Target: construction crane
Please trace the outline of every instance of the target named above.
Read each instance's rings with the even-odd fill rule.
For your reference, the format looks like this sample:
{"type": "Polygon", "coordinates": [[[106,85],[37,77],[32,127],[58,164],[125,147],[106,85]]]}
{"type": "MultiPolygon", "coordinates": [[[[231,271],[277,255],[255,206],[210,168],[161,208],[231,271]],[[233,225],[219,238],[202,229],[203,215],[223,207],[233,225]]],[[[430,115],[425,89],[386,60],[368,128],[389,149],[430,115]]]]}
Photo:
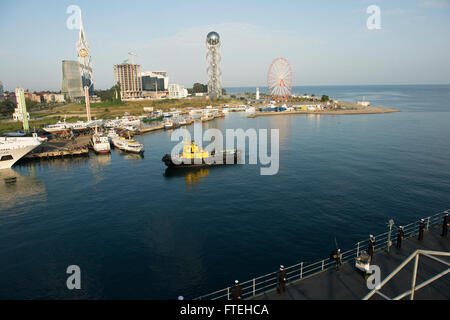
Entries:
{"type": "Polygon", "coordinates": [[[131,56],[131,60],[133,65],[134,65],[134,57],[135,57],[139,56],[135,53],[131,52],[129,52],[128,55],[131,56]]]}

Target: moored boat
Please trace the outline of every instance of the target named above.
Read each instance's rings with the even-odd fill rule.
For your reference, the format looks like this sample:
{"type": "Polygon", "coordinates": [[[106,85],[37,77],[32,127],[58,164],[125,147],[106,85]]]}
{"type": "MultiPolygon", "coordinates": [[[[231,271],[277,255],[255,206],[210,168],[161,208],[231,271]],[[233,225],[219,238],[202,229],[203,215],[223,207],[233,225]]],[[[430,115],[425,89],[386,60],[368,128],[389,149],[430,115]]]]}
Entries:
{"type": "Polygon", "coordinates": [[[20,159],[40,145],[41,145],[41,141],[35,132],[32,137],[0,137],[0,169],[5,169],[10,168],[20,159]]]}
{"type": "Polygon", "coordinates": [[[182,153],[179,155],[174,155],[166,154],[161,160],[169,167],[179,168],[196,167],[206,167],[230,164],[237,164],[239,153],[237,149],[228,150],[224,150],[217,152],[214,151],[211,153],[197,146],[193,141],[190,143],[185,142],[182,153]]]}
{"type": "Polygon", "coordinates": [[[58,121],[56,124],[48,125],[42,129],[48,133],[55,134],[60,134],[71,130],[70,126],[64,121],[65,122],[58,121]]]}
{"type": "Polygon", "coordinates": [[[93,135],[90,140],[90,144],[93,150],[97,153],[109,153],[111,148],[108,136],[98,133],[97,128],[97,126],[95,132],[93,135]]]}
{"type": "Polygon", "coordinates": [[[144,145],[137,142],[137,141],[129,139],[122,138],[117,138],[112,140],[114,147],[126,152],[137,153],[143,153],[144,151],[144,145]]]}

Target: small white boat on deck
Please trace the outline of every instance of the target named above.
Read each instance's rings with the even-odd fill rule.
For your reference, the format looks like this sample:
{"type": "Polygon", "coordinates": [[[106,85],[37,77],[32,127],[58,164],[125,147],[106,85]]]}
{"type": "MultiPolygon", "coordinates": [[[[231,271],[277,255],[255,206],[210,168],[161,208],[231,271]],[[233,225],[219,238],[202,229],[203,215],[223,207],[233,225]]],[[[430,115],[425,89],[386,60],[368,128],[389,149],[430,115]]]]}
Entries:
{"type": "Polygon", "coordinates": [[[67,124],[71,130],[77,132],[81,132],[85,131],[89,129],[89,124],[83,121],[77,121],[79,122],[71,123],[67,124]]]}
{"type": "Polygon", "coordinates": [[[132,126],[139,128],[140,128],[141,124],[141,120],[138,117],[134,116],[123,116],[120,121],[120,125],[121,127],[132,126]]]}
{"type": "Polygon", "coordinates": [[[64,121],[64,122],[59,121],[55,124],[49,125],[42,129],[48,133],[55,134],[60,134],[71,130],[70,126],[64,121]]]}

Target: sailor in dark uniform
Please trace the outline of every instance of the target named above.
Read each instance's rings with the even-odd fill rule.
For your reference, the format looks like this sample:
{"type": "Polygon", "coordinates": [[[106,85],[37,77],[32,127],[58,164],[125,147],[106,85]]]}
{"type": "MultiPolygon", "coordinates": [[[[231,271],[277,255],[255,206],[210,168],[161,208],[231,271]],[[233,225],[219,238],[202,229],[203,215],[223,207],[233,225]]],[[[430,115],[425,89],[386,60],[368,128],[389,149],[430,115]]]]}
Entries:
{"type": "Polygon", "coordinates": [[[233,288],[232,291],[233,300],[242,300],[242,290],[239,284],[239,281],[237,280],[235,280],[235,283],[233,288]]]}
{"type": "Polygon", "coordinates": [[[339,270],[342,264],[342,255],[340,249],[335,250],[337,251],[332,251],[330,257],[330,259],[334,259],[336,262],[336,270],[339,270]]]}
{"type": "Polygon", "coordinates": [[[448,227],[450,223],[448,217],[448,212],[446,212],[443,220],[442,231],[441,236],[445,237],[447,236],[448,228],[448,227]]]}
{"type": "Polygon", "coordinates": [[[370,257],[369,263],[371,263],[373,259],[374,250],[375,246],[375,239],[373,235],[370,235],[368,247],[368,253],[370,257]]]}
{"type": "Polygon", "coordinates": [[[280,268],[278,275],[278,293],[283,293],[286,289],[287,276],[283,265],[281,265],[280,268]]]}
{"type": "Polygon", "coordinates": [[[424,219],[421,219],[419,225],[419,233],[418,240],[423,240],[425,225],[424,219]]]}
{"type": "Polygon", "coordinates": [[[399,248],[401,248],[402,242],[402,238],[403,240],[404,234],[403,228],[401,225],[398,229],[397,238],[397,243],[396,247],[399,248]]]}

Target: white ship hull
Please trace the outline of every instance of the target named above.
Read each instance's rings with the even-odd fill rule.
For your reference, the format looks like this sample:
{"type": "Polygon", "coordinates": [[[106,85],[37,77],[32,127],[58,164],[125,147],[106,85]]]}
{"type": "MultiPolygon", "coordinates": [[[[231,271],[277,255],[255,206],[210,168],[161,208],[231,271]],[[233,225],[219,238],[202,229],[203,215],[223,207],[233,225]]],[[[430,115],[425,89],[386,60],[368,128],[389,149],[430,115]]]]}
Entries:
{"type": "Polygon", "coordinates": [[[112,138],[112,142],[114,146],[114,147],[126,152],[137,153],[143,153],[144,151],[144,150],[143,146],[137,147],[133,147],[127,143],[127,140],[123,140],[119,138],[120,139],[117,138],[113,139],[112,138]]]}
{"type": "Polygon", "coordinates": [[[19,160],[23,157],[41,144],[41,142],[36,138],[5,138],[1,137],[0,140],[0,169],[6,169],[10,168],[19,160]]]}
{"type": "Polygon", "coordinates": [[[110,151],[110,144],[108,143],[97,143],[93,145],[93,148],[96,153],[109,153],[110,151]]]}

